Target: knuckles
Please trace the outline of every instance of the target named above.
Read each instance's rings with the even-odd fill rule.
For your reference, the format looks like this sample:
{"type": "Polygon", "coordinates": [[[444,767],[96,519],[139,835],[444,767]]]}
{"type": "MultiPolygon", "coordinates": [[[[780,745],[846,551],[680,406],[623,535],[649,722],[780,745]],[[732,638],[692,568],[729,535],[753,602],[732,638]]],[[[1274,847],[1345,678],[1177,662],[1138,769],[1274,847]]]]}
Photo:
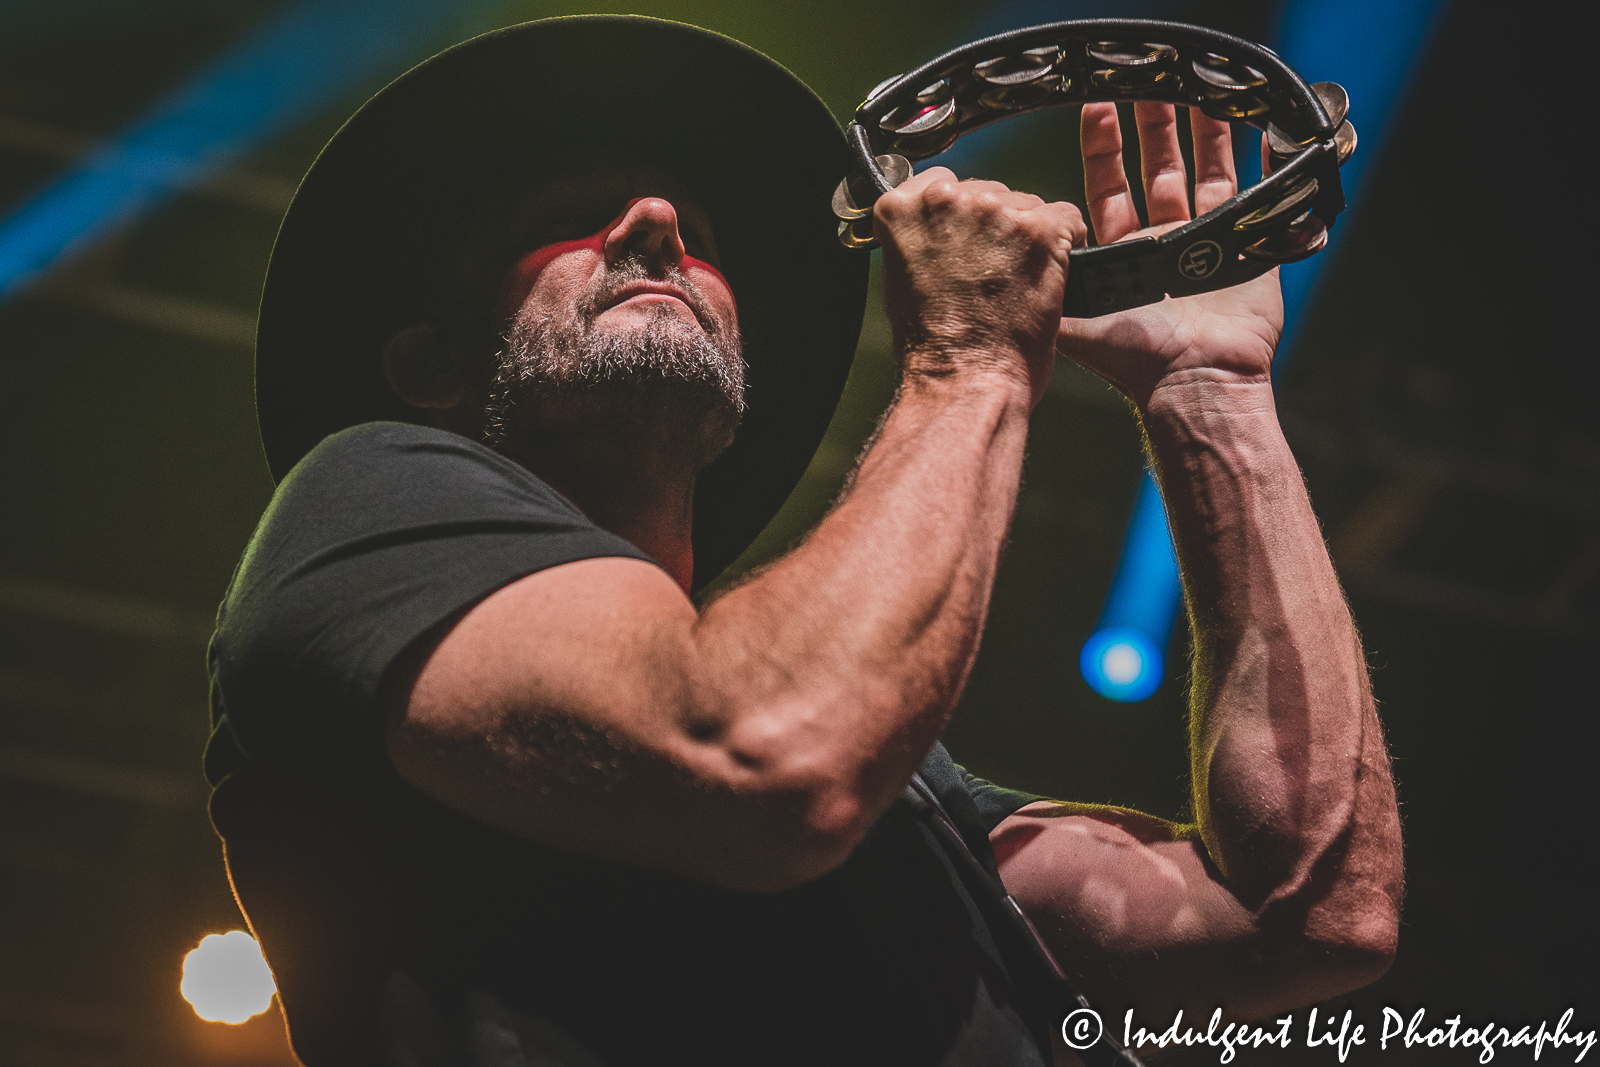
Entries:
{"type": "Polygon", "coordinates": [[[902,186],[885,194],[878,200],[875,210],[877,218],[892,229],[936,222],[944,224],[972,219],[990,228],[997,220],[1009,221],[1013,228],[1035,229],[1027,225],[1031,214],[1046,203],[1032,194],[1017,193],[996,182],[959,182],[951,178],[938,178],[912,188],[902,186]]]}

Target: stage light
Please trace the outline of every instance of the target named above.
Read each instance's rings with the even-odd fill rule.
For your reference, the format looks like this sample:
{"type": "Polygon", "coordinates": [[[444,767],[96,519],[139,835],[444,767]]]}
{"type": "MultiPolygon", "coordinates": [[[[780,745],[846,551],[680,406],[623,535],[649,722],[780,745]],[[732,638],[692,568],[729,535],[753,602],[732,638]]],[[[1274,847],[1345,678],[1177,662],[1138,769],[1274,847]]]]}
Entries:
{"type": "Polygon", "coordinates": [[[257,943],[247,932],[236,930],[223,934],[208,934],[184,959],[180,992],[200,1017],[208,1021],[238,1024],[268,1009],[276,992],[274,982],[257,943]]]}
{"type": "Polygon", "coordinates": [[[476,0],[298,0],[279,12],[154,106],[151,111],[90,154],[81,164],[0,219],[0,300],[24,291],[54,265],[237,161],[240,157],[326,105],[420,57],[476,0]]]}
{"type": "Polygon", "coordinates": [[[1178,569],[1158,488],[1148,469],[1142,480],[1118,569],[1096,630],[1080,653],[1081,675],[1095,691],[1110,699],[1127,702],[1144,700],[1160,687],[1164,669],[1164,648],[1182,602],[1178,569]]]}
{"type": "Polygon", "coordinates": [[[1159,686],[1163,676],[1164,665],[1161,653],[1145,634],[1129,628],[1108,628],[1097,631],[1084,646],[1080,655],[1080,669],[1084,677],[1095,690],[1109,699],[1126,702],[1140,701],[1151,695],[1159,686]]]}

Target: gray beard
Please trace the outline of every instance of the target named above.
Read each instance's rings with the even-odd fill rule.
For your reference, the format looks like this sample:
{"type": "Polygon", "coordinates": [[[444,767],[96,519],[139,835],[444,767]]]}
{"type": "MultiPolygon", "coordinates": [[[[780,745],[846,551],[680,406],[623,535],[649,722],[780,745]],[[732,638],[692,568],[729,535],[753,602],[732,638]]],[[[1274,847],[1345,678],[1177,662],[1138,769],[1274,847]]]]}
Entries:
{"type": "Polygon", "coordinates": [[[605,289],[587,299],[572,319],[563,322],[515,320],[490,382],[485,433],[487,444],[512,457],[531,461],[552,452],[582,452],[624,461],[629,455],[697,470],[714,460],[730,443],[744,410],[744,366],[737,329],[724,330],[704,312],[697,291],[676,271],[668,271],[668,279],[685,290],[705,332],[686,327],[680,311],[665,306],[651,310],[643,327],[623,334],[596,332],[593,321],[610,294],[645,275],[642,266],[625,264],[614,271],[605,289]]]}

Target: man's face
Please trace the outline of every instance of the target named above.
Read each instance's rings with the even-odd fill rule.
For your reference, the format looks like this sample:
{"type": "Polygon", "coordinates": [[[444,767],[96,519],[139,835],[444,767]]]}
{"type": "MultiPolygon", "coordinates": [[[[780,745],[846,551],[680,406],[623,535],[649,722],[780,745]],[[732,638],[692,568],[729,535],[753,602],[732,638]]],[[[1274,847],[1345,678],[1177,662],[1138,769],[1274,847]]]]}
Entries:
{"type": "Polygon", "coordinates": [[[497,311],[508,327],[489,402],[489,440],[510,453],[535,450],[558,438],[568,445],[602,436],[611,444],[630,438],[641,448],[677,453],[698,468],[727,446],[743,408],[743,368],[733,294],[716,266],[717,253],[708,218],[697,202],[665,175],[638,170],[614,169],[555,180],[533,191],[517,221],[521,256],[501,281],[497,311]]]}

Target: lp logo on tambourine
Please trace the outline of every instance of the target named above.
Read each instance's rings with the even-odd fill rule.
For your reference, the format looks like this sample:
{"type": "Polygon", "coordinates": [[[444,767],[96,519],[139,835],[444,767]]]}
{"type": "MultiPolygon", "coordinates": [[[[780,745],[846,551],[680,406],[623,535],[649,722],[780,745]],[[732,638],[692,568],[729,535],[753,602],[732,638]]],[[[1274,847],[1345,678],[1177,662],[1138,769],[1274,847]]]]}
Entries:
{"type": "Polygon", "coordinates": [[[1215,272],[1222,262],[1222,250],[1216,242],[1208,240],[1202,240],[1191,245],[1179,256],[1178,269],[1183,276],[1192,280],[1201,280],[1215,272]]]}

